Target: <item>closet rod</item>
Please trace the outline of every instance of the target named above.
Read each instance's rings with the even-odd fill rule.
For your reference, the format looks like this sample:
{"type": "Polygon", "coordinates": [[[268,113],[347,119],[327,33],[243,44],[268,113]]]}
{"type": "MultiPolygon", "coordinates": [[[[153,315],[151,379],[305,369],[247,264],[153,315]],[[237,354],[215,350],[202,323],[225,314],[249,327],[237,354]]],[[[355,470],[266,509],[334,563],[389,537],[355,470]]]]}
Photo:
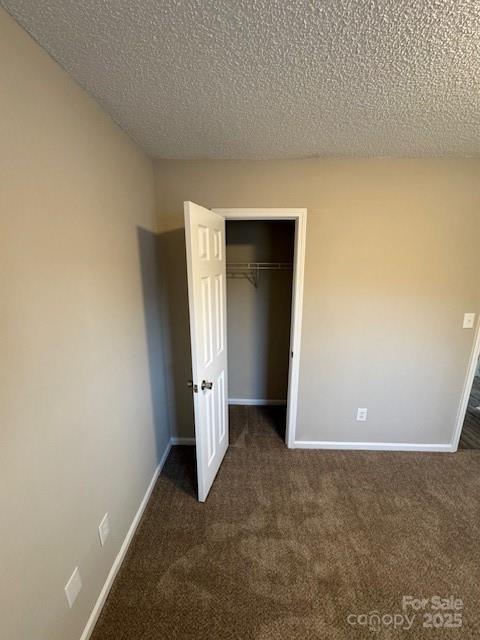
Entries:
{"type": "Polygon", "coordinates": [[[249,281],[256,287],[258,287],[259,272],[269,270],[277,271],[282,270],[292,270],[293,266],[292,263],[282,262],[239,262],[235,263],[231,262],[226,264],[227,277],[234,278],[245,278],[249,281]]]}
{"type": "Polygon", "coordinates": [[[253,269],[266,270],[271,269],[275,270],[282,269],[292,269],[292,262],[227,262],[227,271],[236,271],[246,269],[253,269]]]}

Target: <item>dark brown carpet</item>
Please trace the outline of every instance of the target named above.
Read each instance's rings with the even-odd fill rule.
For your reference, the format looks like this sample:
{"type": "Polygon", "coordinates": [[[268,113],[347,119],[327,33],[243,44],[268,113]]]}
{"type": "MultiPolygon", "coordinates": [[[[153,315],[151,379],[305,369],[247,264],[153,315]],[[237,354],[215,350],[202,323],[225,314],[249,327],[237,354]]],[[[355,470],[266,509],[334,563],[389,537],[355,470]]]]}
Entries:
{"type": "Polygon", "coordinates": [[[475,376],[469,399],[459,444],[459,448],[464,449],[480,449],[480,410],[476,407],[480,407],[480,377],[475,376]]]}
{"type": "MultiPolygon", "coordinates": [[[[92,637],[96,640],[151,640],[176,639],[215,640],[330,640],[364,638],[480,638],[480,452],[464,450],[455,454],[286,450],[282,440],[283,410],[239,407],[231,410],[231,446],[206,504],[195,501],[193,447],[173,448],[92,637]],[[462,629],[423,628],[424,612],[417,612],[409,630],[394,629],[391,616],[401,613],[403,595],[421,598],[454,596],[464,601],[462,629]],[[386,617],[373,631],[363,624],[366,618],[347,618],[373,612],[386,617]]],[[[442,615],[434,619],[436,624],[454,623],[452,618],[442,615]]]]}

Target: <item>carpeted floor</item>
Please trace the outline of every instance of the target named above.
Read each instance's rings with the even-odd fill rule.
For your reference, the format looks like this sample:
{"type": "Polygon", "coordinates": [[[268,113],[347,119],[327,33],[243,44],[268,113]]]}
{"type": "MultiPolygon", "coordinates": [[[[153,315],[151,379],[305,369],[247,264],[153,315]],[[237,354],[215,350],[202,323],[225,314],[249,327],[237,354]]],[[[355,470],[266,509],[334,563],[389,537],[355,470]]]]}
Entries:
{"type": "Polygon", "coordinates": [[[199,504],[195,499],[193,447],[173,448],[93,634],[92,640],[162,640],[173,639],[218,640],[348,640],[358,638],[480,638],[480,452],[471,450],[454,454],[422,453],[287,450],[282,441],[283,410],[277,408],[235,407],[231,413],[231,445],[206,504],[199,504]],[[429,601],[422,610],[407,609],[408,619],[402,617],[402,596],[424,598],[453,596],[463,601],[463,609],[433,611],[429,601]],[[458,624],[463,623],[460,629],[438,627],[458,624]]]}

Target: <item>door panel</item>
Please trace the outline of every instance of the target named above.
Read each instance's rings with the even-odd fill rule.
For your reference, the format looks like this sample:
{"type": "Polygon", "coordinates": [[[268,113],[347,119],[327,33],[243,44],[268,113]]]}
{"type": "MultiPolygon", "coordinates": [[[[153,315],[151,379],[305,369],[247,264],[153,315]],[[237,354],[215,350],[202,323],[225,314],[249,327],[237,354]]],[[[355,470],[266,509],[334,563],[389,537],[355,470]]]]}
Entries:
{"type": "Polygon", "coordinates": [[[223,292],[224,287],[223,278],[223,274],[217,274],[215,277],[215,328],[216,350],[216,355],[220,355],[224,348],[224,316],[223,311],[225,302],[223,292]]]}
{"type": "Polygon", "coordinates": [[[222,443],[226,433],[226,425],[228,418],[228,403],[225,391],[225,372],[222,370],[217,380],[217,409],[218,413],[219,439],[219,443],[222,443]]]}
{"type": "Polygon", "coordinates": [[[207,276],[200,279],[202,314],[201,318],[203,329],[203,351],[204,355],[203,364],[206,368],[212,361],[213,354],[212,353],[212,315],[211,292],[211,276],[207,276]]]}
{"type": "Polygon", "coordinates": [[[205,501],[212,484],[228,447],[228,414],[226,332],[226,274],[225,251],[225,222],[223,217],[193,203],[185,202],[185,215],[186,245],[193,380],[198,490],[199,501],[205,501]],[[204,380],[207,384],[201,387],[204,380]]]}

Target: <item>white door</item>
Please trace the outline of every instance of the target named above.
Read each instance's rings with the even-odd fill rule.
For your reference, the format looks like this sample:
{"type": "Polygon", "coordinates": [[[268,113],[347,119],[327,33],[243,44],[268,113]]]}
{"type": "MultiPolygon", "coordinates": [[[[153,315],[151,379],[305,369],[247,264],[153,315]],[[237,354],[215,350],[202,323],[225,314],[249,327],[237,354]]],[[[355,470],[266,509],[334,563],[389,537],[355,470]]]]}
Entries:
{"type": "Polygon", "coordinates": [[[185,202],[185,225],[192,364],[198,491],[198,501],[205,501],[228,447],[229,438],[228,423],[226,316],[226,288],[225,221],[223,217],[191,202],[185,202]]]}

